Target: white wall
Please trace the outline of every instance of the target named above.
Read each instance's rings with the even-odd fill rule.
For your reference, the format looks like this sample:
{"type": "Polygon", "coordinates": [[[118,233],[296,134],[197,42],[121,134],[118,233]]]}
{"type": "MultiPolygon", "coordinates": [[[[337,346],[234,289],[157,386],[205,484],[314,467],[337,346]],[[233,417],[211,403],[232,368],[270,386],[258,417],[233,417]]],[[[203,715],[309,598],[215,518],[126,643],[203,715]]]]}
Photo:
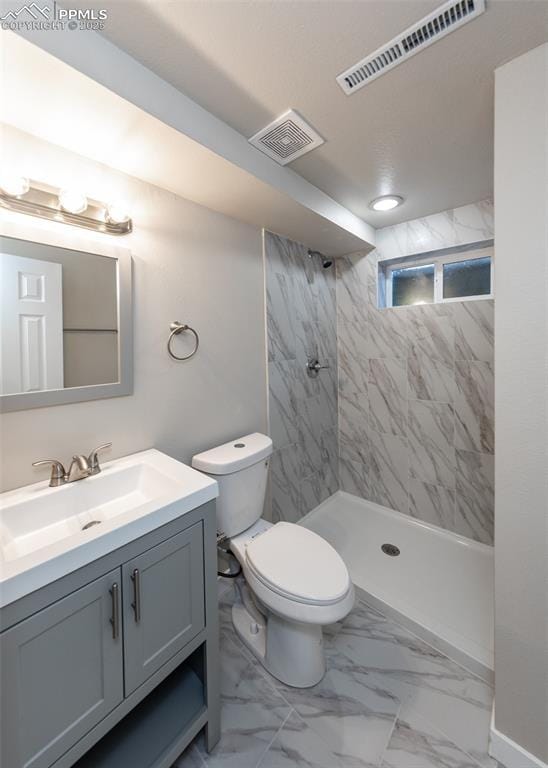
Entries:
{"type": "Polygon", "coordinates": [[[499,68],[496,73],[495,116],[495,202],[496,279],[495,336],[496,423],[495,522],[496,606],[495,666],[496,692],[495,729],[543,761],[548,762],[548,227],[548,45],[544,45],[499,68]]]}
{"type": "MultiPolygon", "coordinates": [[[[59,185],[77,182],[90,196],[100,199],[121,198],[127,201],[134,218],[134,233],[112,241],[131,250],[134,262],[134,392],[132,396],[3,414],[1,424],[2,471],[1,484],[4,490],[46,478],[47,471],[31,469],[31,462],[47,456],[67,461],[74,453],[88,452],[101,442],[113,441],[113,449],[106,457],[116,457],[153,446],[187,462],[193,453],[250,431],[266,429],[266,366],[264,318],[264,287],[261,231],[159,189],[7,127],[2,130],[2,154],[32,169],[32,178],[59,185]],[[165,349],[170,321],[183,320],[198,329],[201,343],[197,357],[183,364],[171,361],[165,349]]],[[[65,225],[42,222],[40,226],[59,229],[65,225]]],[[[38,219],[17,217],[37,225],[38,219]]]]}

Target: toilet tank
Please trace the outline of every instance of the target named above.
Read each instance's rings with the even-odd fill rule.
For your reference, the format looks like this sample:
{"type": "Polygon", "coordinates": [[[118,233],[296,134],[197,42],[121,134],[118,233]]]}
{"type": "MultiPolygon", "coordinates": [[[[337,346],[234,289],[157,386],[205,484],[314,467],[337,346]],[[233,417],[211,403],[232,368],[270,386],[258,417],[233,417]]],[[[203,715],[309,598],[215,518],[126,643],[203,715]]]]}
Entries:
{"type": "Polygon", "coordinates": [[[217,529],[229,537],[236,536],[254,524],[262,516],[266,489],[269,462],[272,452],[272,439],[259,433],[252,433],[196,455],[192,458],[192,466],[215,479],[219,486],[219,496],[217,500],[217,529]]]}

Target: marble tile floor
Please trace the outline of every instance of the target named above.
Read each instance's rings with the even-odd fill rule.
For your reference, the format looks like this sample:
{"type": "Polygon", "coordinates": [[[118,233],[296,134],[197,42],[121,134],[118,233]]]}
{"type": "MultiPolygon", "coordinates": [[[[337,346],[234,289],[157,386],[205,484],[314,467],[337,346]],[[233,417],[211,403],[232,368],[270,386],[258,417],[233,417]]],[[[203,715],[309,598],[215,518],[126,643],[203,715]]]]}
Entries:
{"type": "Polygon", "coordinates": [[[488,685],[361,601],[341,624],[325,628],[325,641],[328,670],[323,680],[313,688],[303,690],[288,687],[271,677],[246,649],[235,634],[231,620],[231,605],[235,598],[234,586],[229,585],[220,597],[222,705],[222,738],[212,754],[206,753],[201,735],[192,743],[175,764],[174,768],[496,768],[497,764],[486,754],[493,692],[488,685]]]}

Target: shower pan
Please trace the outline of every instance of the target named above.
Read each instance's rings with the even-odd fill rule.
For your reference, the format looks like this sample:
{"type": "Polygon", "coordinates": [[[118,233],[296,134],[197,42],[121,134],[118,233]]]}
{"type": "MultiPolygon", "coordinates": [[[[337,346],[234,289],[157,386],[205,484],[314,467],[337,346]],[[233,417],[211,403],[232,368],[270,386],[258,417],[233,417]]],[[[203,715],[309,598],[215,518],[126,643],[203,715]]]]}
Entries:
{"type": "Polygon", "coordinates": [[[357,591],[365,601],[397,620],[431,645],[487,681],[492,683],[494,662],[493,647],[493,548],[344,492],[339,491],[306,515],[299,523],[325,538],[339,553],[346,563],[357,591]]]}

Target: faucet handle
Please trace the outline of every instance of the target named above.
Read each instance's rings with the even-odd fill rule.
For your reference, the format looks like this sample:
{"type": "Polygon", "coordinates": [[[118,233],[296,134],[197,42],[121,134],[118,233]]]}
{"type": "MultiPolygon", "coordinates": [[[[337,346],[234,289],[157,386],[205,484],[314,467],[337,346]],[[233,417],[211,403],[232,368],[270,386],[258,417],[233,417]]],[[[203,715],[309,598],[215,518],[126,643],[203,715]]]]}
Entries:
{"type": "Polygon", "coordinates": [[[51,472],[49,486],[52,487],[57,487],[64,484],[66,481],[66,472],[62,463],[57,460],[51,459],[44,460],[40,460],[32,463],[33,468],[44,465],[51,465],[51,472]]]}
{"type": "Polygon", "coordinates": [[[98,474],[101,470],[98,459],[97,455],[99,451],[112,447],[112,442],[108,442],[95,448],[90,454],[88,458],[88,462],[90,467],[90,474],[93,475],[98,474]]]}

